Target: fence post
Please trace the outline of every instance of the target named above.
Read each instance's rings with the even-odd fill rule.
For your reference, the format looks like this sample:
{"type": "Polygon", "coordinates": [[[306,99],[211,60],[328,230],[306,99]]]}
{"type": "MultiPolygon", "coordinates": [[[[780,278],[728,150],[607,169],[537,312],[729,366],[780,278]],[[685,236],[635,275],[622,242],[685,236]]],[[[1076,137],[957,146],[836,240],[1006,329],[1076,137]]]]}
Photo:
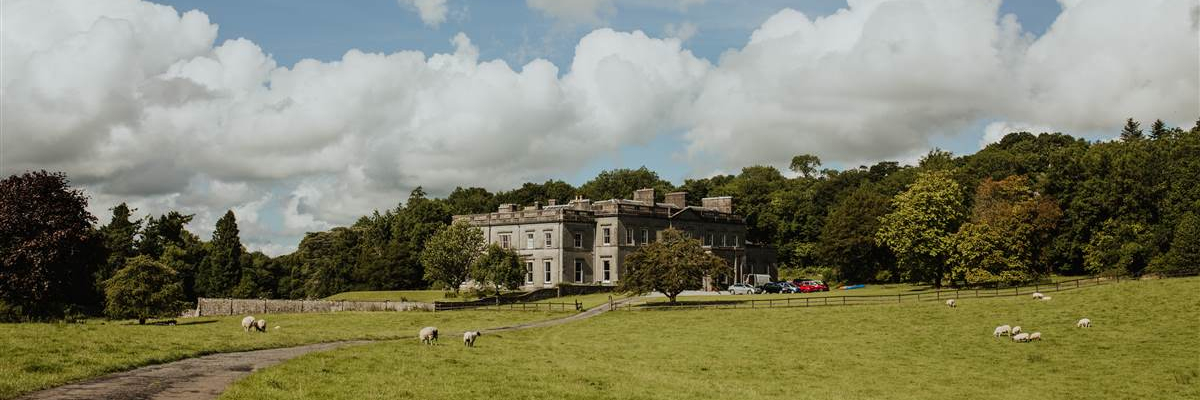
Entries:
{"type": "Polygon", "coordinates": [[[935,291],[935,299],[940,301],[940,289],[939,289],[935,291]]]}
{"type": "Polygon", "coordinates": [[[901,294],[897,294],[897,303],[900,304],[901,302],[901,294]]]}
{"type": "Polygon", "coordinates": [[[1061,291],[1061,283],[1059,282],[1060,283],[1056,283],[1056,292],[1061,291]]]}
{"type": "Polygon", "coordinates": [[[268,301],[267,299],[263,299],[262,301],[263,309],[263,314],[267,314],[267,305],[268,301]]]}
{"type": "Polygon", "coordinates": [[[236,315],[234,314],[234,310],[233,299],[232,298],[229,299],[229,309],[230,311],[228,315],[236,315]]]}
{"type": "Polygon", "coordinates": [[[843,305],[846,305],[846,296],[842,296],[843,301],[843,305]]]}
{"type": "Polygon", "coordinates": [[[809,307],[809,302],[810,298],[806,297],[805,300],[806,300],[805,303],[805,307],[809,307]]]}

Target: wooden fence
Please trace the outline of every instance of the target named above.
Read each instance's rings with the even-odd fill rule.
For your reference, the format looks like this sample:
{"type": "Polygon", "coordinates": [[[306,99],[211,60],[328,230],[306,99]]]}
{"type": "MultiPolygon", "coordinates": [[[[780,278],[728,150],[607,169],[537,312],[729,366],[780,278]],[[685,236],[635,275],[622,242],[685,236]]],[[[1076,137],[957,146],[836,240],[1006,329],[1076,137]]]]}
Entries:
{"type": "Polygon", "coordinates": [[[1170,276],[1160,275],[1143,277],[1121,276],[1096,276],[1049,283],[1039,283],[1031,285],[998,288],[948,289],[906,294],[880,295],[805,296],[804,294],[796,294],[792,297],[755,300],[719,300],[674,304],[650,302],[628,303],[616,306],[615,310],[661,310],[698,308],[743,309],[844,306],[917,303],[922,302],[938,302],[950,299],[1006,297],[1029,295],[1035,292],[1052,293],[1088,287],[1107,285],[1132,280],[1192,276],[1197,274],[1179,274],[1170,276]]]}

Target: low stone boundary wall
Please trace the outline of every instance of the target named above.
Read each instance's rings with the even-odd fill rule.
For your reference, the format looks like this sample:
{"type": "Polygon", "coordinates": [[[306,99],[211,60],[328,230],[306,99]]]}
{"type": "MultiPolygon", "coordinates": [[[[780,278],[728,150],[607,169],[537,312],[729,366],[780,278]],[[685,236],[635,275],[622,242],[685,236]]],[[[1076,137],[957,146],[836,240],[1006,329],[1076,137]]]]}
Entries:
{"type": "Polygon", "coordinates": [[[328,312],[349,311],[433,311],[434,307],[432,303],[384,301],[307,300],[244,299],[214,298],[199,298],[194,313],[190,312],[184,314],[191,316],[213,316],[258,314],[328,312]]]}

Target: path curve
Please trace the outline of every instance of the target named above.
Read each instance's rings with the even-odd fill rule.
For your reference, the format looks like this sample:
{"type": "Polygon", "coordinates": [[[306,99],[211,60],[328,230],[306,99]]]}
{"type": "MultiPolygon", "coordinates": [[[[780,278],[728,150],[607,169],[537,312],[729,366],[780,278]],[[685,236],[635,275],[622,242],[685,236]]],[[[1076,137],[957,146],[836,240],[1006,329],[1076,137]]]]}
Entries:
{"type": "MultiPolygon", "coordinates": [[[[374,342],[370,340],[356,340],[313,344],[293,347],[215,354],[145,367],[111,374],[85,381],[33,392],[18,398],[22,400],[87,400],[98,399],[121,400],[208,400],[216,398],[238,379],[260,369],[275,365],[303,354],[374,342]]],[[[486,329],[482,332],[493,333],[560,325],[596,316],[609,310],[609,305],[605,304],[586,311],[561,318],[486,329]]],[[[621,304],[635,298],[625,298],[613,303],[621,304]]],[[[447,332],[441,336],[453,337],[453,333],[447,332]]]]}

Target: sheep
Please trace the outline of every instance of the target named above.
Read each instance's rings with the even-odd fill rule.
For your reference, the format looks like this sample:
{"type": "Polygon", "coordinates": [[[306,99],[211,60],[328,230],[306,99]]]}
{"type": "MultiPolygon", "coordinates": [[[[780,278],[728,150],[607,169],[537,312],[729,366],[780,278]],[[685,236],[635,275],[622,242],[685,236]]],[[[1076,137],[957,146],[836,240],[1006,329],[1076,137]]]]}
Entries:
{"type": "Polygon", "coordinates": [[[419,338],[423,343],[428,345],[432,345],[436,344],[438,337],[438,329],[435,327],[425,327],[420,330],[419,334],[419,338]]]}
{"type": "Polygon", "coordinates": [[[259,319],[254,322],[254,328],[259,332],[267,332],[267,321],[262,319],[259,319]]]}
{"type": "Polygon", "coordinates": [[[1049,296],[1045,296],[1040,299],[1040,300],[1044,301],[1048,301],[1052,299],[1053,298],[1049,296]]]}
{"type": "Polygon", "coordinates": [[[252,328],[255,322],[255,317],[251,316],[248,316],[244,317],[241,324],[245,332],[249,332],[251,328],[252,328]]]}
{"type": "Polygon", "coordinates": [[[952,308],[956,307],[956,303],[957,304],[955,299],[948,299],[945,304],[949,307],[952,308]]]}
{"type": "Polygon", "coordinates": [[[1011,329],[1011,335],[1021,334],[1022,329],[1020,326],[1016,326],[1011,329]]]}
{"type": "Polygon", "coordinates": [[[1026,333],[1019,333],[1021,334],[1016,334],[1012,336],[1011,340],[1018,342],[1025,342],[1029,341],[1030,334],[1026,333]]]}
{"type": "Polygon", "coordinates": [[[1090,319],[1086,318],[1082,318],[1084,319],[1081,319],[1077,322],[1076,327],[1083,328],[1087,328],[1091,327],[1091,323],[1090,319]]]}
{"type": "Polygon", "coordinates": [[[1011,327],[1008,325],[1003,325],[996,328],[995,329],[993,335],[998,338],[999,337],[1003,335],[1006,335],[1011,334],[1011,327]]]}
{"type": "Polygon", "coordinates": [[[475,341],[478,337],[482,335],[482,333],[477,331],[469,331],[464,333],[463,338],[464,345],[468,347],[473,347],[475,341]]]}
{"type": "Polygon", "coordinates": [[[1041,334],[1041,332],[1034,332],[1030,334],[1029,335],[1028,340],[1031,341],[1035,340],[1039,340],[1040,341],[1042,339],[1041,334]]]}
{"type": "Polygon", "coordinates": [[[1035,300],[1039,300],[1044,298],[1045,297],[1042,293],[1038,292],[1034,292],[1033,294],[1032,292],[1032,298],[1035,300]]]}

